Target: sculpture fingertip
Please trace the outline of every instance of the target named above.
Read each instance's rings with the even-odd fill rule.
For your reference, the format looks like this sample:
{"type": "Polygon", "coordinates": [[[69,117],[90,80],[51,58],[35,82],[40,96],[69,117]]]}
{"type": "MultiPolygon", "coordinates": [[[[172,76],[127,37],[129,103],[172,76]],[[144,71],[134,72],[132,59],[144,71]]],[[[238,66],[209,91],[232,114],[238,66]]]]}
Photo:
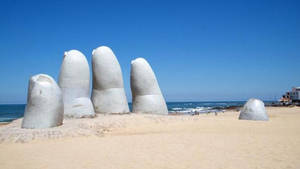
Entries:
{"type": "Polygon", "coordinates": [[[146,60],[144,58],[140,57],[137,58],[131,61],[131,65],[138,62],[145,62],[146,60]]]}

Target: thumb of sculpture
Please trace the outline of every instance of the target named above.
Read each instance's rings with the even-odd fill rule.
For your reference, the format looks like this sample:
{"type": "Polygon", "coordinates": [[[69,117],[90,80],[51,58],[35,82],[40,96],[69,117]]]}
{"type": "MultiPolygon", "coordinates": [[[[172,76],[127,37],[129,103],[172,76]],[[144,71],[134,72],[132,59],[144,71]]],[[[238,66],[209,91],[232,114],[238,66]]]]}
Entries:
{"type": "Polygon", "coordinates": [[[167,115],[168,111],[164,97],[163,97],[160,89],[155,75],[151,67],[148,63],[144,58],[137,58],[131,62],[131,74],[130,78],[132,95],[132,112],[137,113],[145,113],[162,114],[167,115]]]}
{"type": "Polygon", "coordinates": [[[249,99],[243,107],[240,113],[239,119],[242,120],[253,120],[268,121],[269,119],[269,118],[266,112],[264,104],[261,100],[251,98],[253,99],[249,99]]]}
{"type": "Polygon", "coordinates": [[[48,128],[57,126],[62,125],[64,112],[63,105],[62,94],[60,89],[57,84],[53,78],[47,75],[43,74],[39,74],[32,77],[29,82],[28,92],[27,103],[24,115],[24,118],[22,122],[22,128],[48,128]]]}
{"type": "Polygon", "coordinates": [[[116,113],[125,113],[129,112],[128,104],[124,89],[123,82],[122,72],[118,61],[112,50],[108,47],[102,46],[94,50],[92,54],[93,76],[93,81],[92,100],[96,113],[109,113],[107,114],[116,113]]]}

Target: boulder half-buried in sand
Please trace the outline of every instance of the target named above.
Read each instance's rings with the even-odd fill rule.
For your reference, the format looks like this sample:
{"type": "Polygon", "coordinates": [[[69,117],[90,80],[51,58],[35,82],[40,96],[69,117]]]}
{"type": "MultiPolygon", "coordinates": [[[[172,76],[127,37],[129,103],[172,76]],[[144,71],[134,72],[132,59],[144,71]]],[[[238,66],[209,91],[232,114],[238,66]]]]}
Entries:
{"type": "Polygon", "coordinates": [[[102,46],[92,51],[93,81],[92,100],[94,107],[96,113],[110,114],[117,113],[128,113],[129,109],[127,99],[125,93],[123,82],[122,72],[118,61],[112,50],[108,47],[102,46]]]}
{"type": "Polygon", "coordinates": [[[72,50],[65,52],[59,76],[59,82],[58,82],[63,94],[64,106],[64,115],[68,117],[74,117],[78,118],[83,117],[93,117],[95,114],[91,101],[89,97],[90,93],[90,72],[88,62],[86,58],[80,51],[76,50],[72,50]]]}
{"type": "Polygon", "coordinates": [[[266,112],[264,104],[261,100],[252,98],[253,99],[249,99],[245,105],[243,107],[240,113],[239,119],[242,120],[253,120],[268,121],[269,119],[269,118],[266,112]]]}
{"type": "Polygon", "coordinates": [[[167,115],[168,111],[164,97],[163,97],[160,89],[155,75],[151,67],[148,63],[144,58],[137,58],[131,62],[131,73],[130,78],[131,82],[132,100],[132,112],[137,113],[143,113],[162,114],[167,115]]]}
{"type": "Polygon", "coordinates": [[[27,103],[24,115],[24,118],[22,122],[22,128],[48,128],[57,126],[62,125],[64,109],[63,108],[63,102],[61,90],[53,78],[47,75],[43,74],[39,74],[32,77],[29,82],[28,92],[27,103]]]}

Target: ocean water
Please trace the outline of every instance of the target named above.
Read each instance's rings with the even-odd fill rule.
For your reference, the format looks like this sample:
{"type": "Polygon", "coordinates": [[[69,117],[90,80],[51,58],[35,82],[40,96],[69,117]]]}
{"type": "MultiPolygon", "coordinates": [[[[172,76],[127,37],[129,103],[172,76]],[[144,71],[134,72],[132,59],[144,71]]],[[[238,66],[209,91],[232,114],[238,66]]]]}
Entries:
{"type": "Polygon", "coordinates": [[[18,118],[23,117],[25,108],[25,104],[0,104],[0,122],[8,122],[14,120],[18,118]]]}
{"type": "MultiPolygon", "coordinates": [[[[167,102],[168,110],[169,110],[169,114],[183,114],[192,115],[201,113],[216,112],[222,112],[226,109],[232,107],[241,106],[246,102],[244,101],[225,101],[223,102],[167,102]]],[[[8,122],[13,120],[19,118],[23,117],[26,104],[0,104],[0,122],[8,122]]],[[[271,101],[264,101],[265,105],[270,105],[275,103],[271,101]]],[[[129,106],[131,110],[132,106],[130,102],[129,106]]]]}
{"type": "Polygon", "coordinates": [[[242,101],[228,101],[224,102],[169,102],[167,103],[169,114],[188,114],[192,115],[196,114],[214,112],[212,113],[218,112],[222,112],[226,109],[230,107],[235,107],[244,106],[242,105],[246,102],[242,101]]]}

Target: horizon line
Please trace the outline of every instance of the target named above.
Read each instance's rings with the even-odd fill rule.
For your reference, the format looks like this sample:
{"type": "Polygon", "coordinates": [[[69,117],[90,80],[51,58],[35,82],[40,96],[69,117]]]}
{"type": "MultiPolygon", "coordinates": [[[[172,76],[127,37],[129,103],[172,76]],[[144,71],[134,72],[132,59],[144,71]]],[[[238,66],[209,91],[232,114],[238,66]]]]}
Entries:
{"type": "MultiPolygon", "coordinates": [[[[222,101],[166,101],[166,103],[188,103],[186,102],[190,103],[203,102],[201,103],[208,102],[245,102],[248,100],[224,100],[222,101]]],[[[0,105],[25,105],[28,103],[0,103],[0,105]]],[[[279,100],[261,100],[264,102],[272,102],[277,101],[279,100]]],[[[132,102],[128,102],[128,104],[132,104],[132,102]]]]}

